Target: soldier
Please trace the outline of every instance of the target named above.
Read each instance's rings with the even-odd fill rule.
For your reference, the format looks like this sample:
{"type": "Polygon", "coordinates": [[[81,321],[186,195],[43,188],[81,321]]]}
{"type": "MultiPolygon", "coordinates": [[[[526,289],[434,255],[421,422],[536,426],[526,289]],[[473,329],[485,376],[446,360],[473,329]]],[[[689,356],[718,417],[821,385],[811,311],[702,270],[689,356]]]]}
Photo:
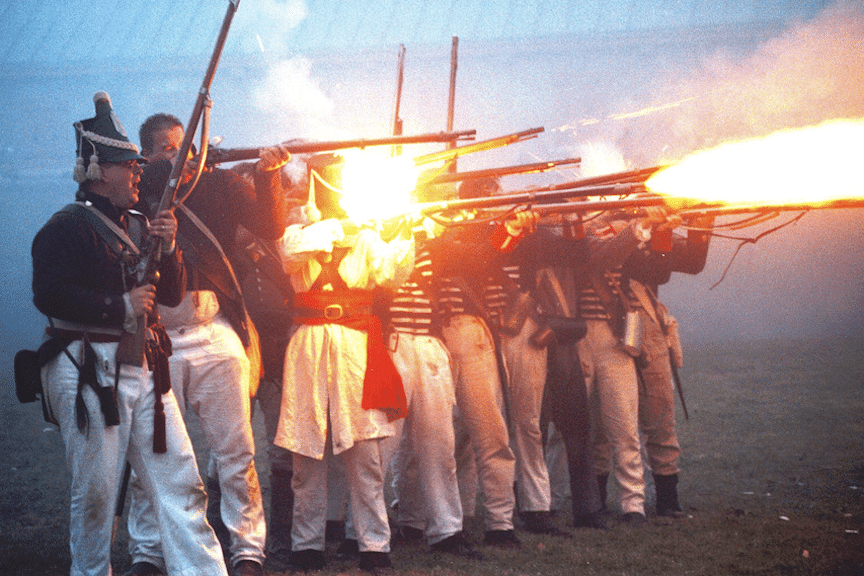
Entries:
{"type": "MultiPolygon", "coordinates": [[[[221,169],[206,170],[180,207],[178,242],[184,250],[189,278],[189,292],[177,307],[160,306],[159,312],[175,347],[170,363],[172,383],[182,409],[190,408],[198,415],[211,451],[212,469],[208,471],[208,489],[213,500],[220,499],[219,524],[224,524],[223,547],[227,549],[235,575],[263,576],[266,530],[261,490],[254,462],[255,448],[251,424],[251,397],[259,382],[261,371],[257,334],[249,318],[235,272],[226,255],[233,254],[239,224],[266,240],[277,240],[284,230],[286,210],[280,171],[291,155],[279,147],[265,150],[255,168],[253,186],[233,171],[221,169]]],[[[152,161],[142,177],[140,206],[150,211],[164,188],[185,134],[177,117],[157,113],[146,120],[139,131],[144,155],[152,161]]],[[[154,529],[152,512],[134,482],[129,517],[130,549],[134,560],[159,565],[163,541],[154,529]]]]}
{"type": "Polygon", "coordinates": [[[282,405],[275,444],[293,452],[294,515],[292,529],[292,566],[300,570],[315,570],[323,568],[328,498],[328,461],[338,455],[345,463],[351,514],[358,544],[361,569],[372,571],[390,568],[390,531],[383,491],[385,464],[381,449],[381,439],[395,435],[393,420],[406,416],[407,408],[401,380],[382,340],[381,323],[372,310],[372,290],[377,287],[396,289],[412,272],[415,249],[412,236],[403,234],[384,240],[378,231],[353,224],[340,209],[335,193],[315,195],[323,219],[308,226],[289,225],[279,245],[284,268],[290,273],[294,289],[295,321],[299,326],[289,341],[285,358],[282,405]]]}
{"type": "Polygon", "coordinates": [[[164,564],[170,572],[201,576],[227,573],[216,538],[205,517],[205,495],[190,442],[166,370],[170,343],[158,323],[150,327],[144,362],[140,367],[119,362],[115,356],[121,335],[138,330],[138,320],[154,316],[156,304],[172,306],[181,302],[185,288],[184,266],[174,241],[177,224],[170,212],[157,214],[149,225],[143,215],[129,210],[138,201],[139,163],[145,160],[126,135],[105,92],[95,94],[96,117],[75,123],[78,159],[74,178],[80,184],[75,203],[55,214],[37,234],[32,245],[34,305],[50,319],[49,333],[58,344],[56,357],[43,368],[44,393],[48,408],[60,427],[72,480],[70,539],[72,575],[111,575],[110,554],[113,518],[126,460],[141,480],[142,489],[156,507],[156,527],[165,538],[164,564]],[[137,287],[134,267],[149,236],[159,236],[165,248],[159,268],[160,282],[137,287]]]}

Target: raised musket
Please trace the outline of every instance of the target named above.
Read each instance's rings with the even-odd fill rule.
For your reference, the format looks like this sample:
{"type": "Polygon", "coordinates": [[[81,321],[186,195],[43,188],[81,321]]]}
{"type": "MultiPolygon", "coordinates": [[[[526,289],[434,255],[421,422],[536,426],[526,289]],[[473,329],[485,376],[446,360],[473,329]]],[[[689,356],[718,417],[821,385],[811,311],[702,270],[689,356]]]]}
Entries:
{"type": "MultiPolygon", "coordinates": [[[[241,0],[229,0],[228,7],[203,81],[186,131],[167,183],[154,214],[176,209],[176,197],[192,142],[205,109],[210,103],[209,90],[235,13],[241,0]]],[[[137,317],[137,331],[133,333],[123,332],[116,353],[116,362],[120,364],[143,366],[144,358],[144,351],[148,321],[147,314],[137,317]]],[[[162,239],[152,235],[142,252],[142,257],[137,273],[136,286],[155,284],[158,280],[158,269],[162,254],[162,239]]]]}

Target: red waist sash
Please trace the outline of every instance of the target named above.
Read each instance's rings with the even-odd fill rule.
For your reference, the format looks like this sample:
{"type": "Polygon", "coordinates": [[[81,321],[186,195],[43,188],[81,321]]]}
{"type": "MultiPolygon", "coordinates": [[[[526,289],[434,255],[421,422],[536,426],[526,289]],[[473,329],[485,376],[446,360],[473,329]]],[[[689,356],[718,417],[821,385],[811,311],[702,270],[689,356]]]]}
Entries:
{"type": "Polygon", "coordinates": [[[407,416],[407,402],[401,377],[396,369],[383,341],[383,333],[380,319],[376,315],[366,312],[372,303],[372,292],[367,290],[341,290],[339,291],[313,291],[296,293],[294,299],[295,308],[302,308],[323,311],[323,314],[314,316],[296,316],[294,321],[306,325],[321,325],[327,323],[338,324],[367,333],[367,365],[364,377],[361,407],[365,409],[379,409],[387,414],[390,422],[407,416]],[[352,310],[363,310],[359,313],[351,313],[352,310]]]}

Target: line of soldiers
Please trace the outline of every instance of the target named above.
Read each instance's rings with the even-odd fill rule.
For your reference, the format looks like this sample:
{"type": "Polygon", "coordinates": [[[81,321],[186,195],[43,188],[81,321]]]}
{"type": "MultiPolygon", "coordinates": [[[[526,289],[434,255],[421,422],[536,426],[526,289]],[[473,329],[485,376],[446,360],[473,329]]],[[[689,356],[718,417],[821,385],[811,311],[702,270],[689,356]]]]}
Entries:
{"type": "MultiPolygon", "coordinates": [[[[258,162],[235,170],[207,169],[177,211],[154,214],[184,136],[182,123],[167,113],[150,116],[139,132],[142,150],[130,142],[105,93],[95,95],[96,117],[76,123],[76,202],[54,215],[33,240],[34,304],[50,321],[41,361],[45,415],[60,426],[72,475],[71,574],[109,574],[113,516],[128,461],[130,575],[213,574],[261,575],[266,555],[300,572],[324,568],[328,525],[345,520],[344,554],[356,554],[362,570],[374,572],[390,569],[391,511],[401,539],[425,540],[432,551],[482,559],[463,533],[463,518],[473,515],[479,493],[484,511],[484,545],[518,548],[514,515],[528,532],[568,536],[555,526],[544,446],[552,423],[566,450],[574,527],[606,528],[605,487],[613,469],[623,522],[645,522],[645,483],[639,431],[643,432],[660,515],[679,515],[672,372],[677,361],[675,322],[655,296],[672,271],[699,272],[707,257],[708,234],[670,235],[679,221],[657,209],[638,219],[603,217],[586,224],[568,220],[553,230],[537,226],[538,215],[526,210],[497,225],[472,224],[435,235],[416,235],[403,221],[384,228],[352,224],[326,187],[318,187],[302,222],[290,224],[281,169],[291,156],[281,146],[265,150],[258,162]],[[255,464],[251,412],[256,396],[267,426],[271,497],[268,526],[255,464]],[[135,367],[116,362],[117,344],[143,314],[158,321],[149,327],[145,364],[135,367]],[[141,250],[154,235],[165,245],[158,285],[136,286],[141,250]],[[187,409],[197,414],[210,449],[205,491],[183,421],[187,409]],[[645,328],[643,339],[627,340],[636,327],[620,323],[626,317],[645,328]],[[385,503],[384,482],[392,477],[395,502],[385,503]]],[[[461,197],[495,194],[498,182],[474,180],[461,186],[461,197]]]]}
{"type": "MultiPolygon", "coordinates": [[[[356,226],[339,207],[331,188],[314,188],[316,220],[290,225],[276,247],[295,293],[294,330],[284,360],[282,402],[273,443],[293,454],[293,520],[290,553],[282,556],[287,565],[302,572],[325,567],[327,529],[347,520],[346,536],[336,556],[359,554],[361,568],[373,571],[388,567],[391,540],[426,541],[431,551],[482,559],[463,533],[463,518],[474,515],[478,493],[484,507],[485,545],[519,548],[513,522],[516,511],[524,529],[536,533],[569,537],[553,523],[550,482],[543,443],[552,422],[566,445],[574,527],[605,528],[609,523],[605,490],[614,463],[623,523],[645,523],[645,484],[639,432],[643,431],[657,495],[658,515],[680,516],[677,488],[679,448],[675,431],[672,374],[680,360],[675,320],[656,298],[656,285],[667,282],[672,271],[698,273],[706,261],[709,235],[700,231],[675,239],[670,232],[680,221],[658,209],[635,221],[631,216],[597,218],[585,230],[574,221],[552,230],[534,227],[539,215],[522,211],[502,225],[471,225],[434,235],[356,226]],[[645,337],[621,346],[626,328],[617,322],[630,316],[643,328],[645,337]],[[384,480],[392,477],[392,523],[384,499],[384,480]]],[[[475,180],[460,187],[461,199],[497,193],[497,181],[475,180]]],[[[710,221],[691,223],[707,229],[710,221]]],[[[419,201],[439,200],[426,194],[419,201]]]]}

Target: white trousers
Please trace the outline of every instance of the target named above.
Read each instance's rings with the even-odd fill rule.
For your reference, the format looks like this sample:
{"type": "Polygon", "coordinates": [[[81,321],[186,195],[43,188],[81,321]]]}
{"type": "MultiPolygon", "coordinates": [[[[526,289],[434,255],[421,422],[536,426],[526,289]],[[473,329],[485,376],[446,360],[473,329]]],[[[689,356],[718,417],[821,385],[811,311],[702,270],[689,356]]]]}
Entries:
{"type": "Polygon", "coordinates": [[[643,345],[647,362],[642,369],[642,379],[639,390],[639,408],[640,428],[645,437],[645,449],[650,467],[656,475],[670,475],[679,473],[680,444],[678,440],[675,413],[675,391],[668,345],[664,334],[658,324],[646,318],[643,345]]]}
{"type": "MultiPolygon", "coordinates": [[[[380,439],[357,440],[353,446],[337,456],[344,461],[351,519],[360,551],[390,552],[390,531],[384,495],[384,465],[380,439]]],[[[318,460],[294,452],[292,486],[295,496],[292,529],[292,551],[325,550],[325,532],[328,515],[328,466],[333,457],[330,436],[328,431],[323,460],[318,460]]]]}
{"type": "Polygon", "coordinates": [[[441,340],[432,336],[395,333],[390,336],[390,351],[395,365],[402,379],[408,404],[408,415],[403,424],[396,456],[391,465],[398,499],[397,520],[399,524],[424,530],[428,544],[434,544],[462,530],[462,509],[456,470],[453,413],[455,395],[449,355],[441,340]]]}
{"type": "MultiPolygon", "coordinates": [[[[223,317],[217,316],[212,321],[193,326],[167,330],[173,345],[173,355],[169,358],[172,386],[181,410],[193,410],[198,417],[215,462],[221,493],[221,517],[231,536],[231,561],[235,564],[244,558],[263,562],[266,536],[266,525],[260,486],[254,461],[255,447],[251,424],[249,388],[249,363],[239,337],[223,317]]],[[[143,498],[136,482],[132,484],[129,518],[130,552],[134,562],[144,560],[156,563],[165,544],[154,529],[155,519],[152,503],[143,498]]]]}
{"type": "Polygon", "coordinates": [[[479,486],[482,493],[485,512],[485,525],[487,530],[512,530],[515,499],[513,488],[515,469],[515,458],[509,444],[508,432],[504,417],[502,386],[499,377],[493,340],[486,324],[479,318],[469,315],[457,315],[450,318],[449,324],[442,328],[442,336],[453,360],[457,403],[461,426],[470,437],[475,459],[479,486]]]}
{"type": "MultiPolygon", "coordinates": [[[[72,477],[70,530],[71,576],[110,576],[112,572],[110,561],[112,524],[121,481],[127,459],[138,477],[143,492],[155,505],[157,535],[164,541],[164,565],[172,576],[201,576],[226,575],[226,570],[218,542],[205,517],[206,495],[197,467],[193,450],[174,396],[170,391],[162,397],[166,419],[167,453],[153,453],[154,392],[152,374],[145,368],[122,366],[117,391],[120,422],[118,426],[105,427],[98,400],[91,388],[85,387],[82,394],[89,417],[89,426],[83,433],[77,428],[75,407],[79,372],[63,352],[43,369],[47,400],[59,424],[66,451],[66,461],[72,477]]],[[[114,386],[116,343],[93,343],[100,386],[114,386]]],[[[68,351],[80,364],[82,343],[78,341],[69,345],[68,351]]]]}
{"type": "Polygon", "coordinates": [[[501,344],[508,371],[508,385],[510,416],[511,443],[516,459],[515,475],[519,508],[522,512],[550,511],[551,495],[549,474],[546,466],[540,420],[546,377],[547,349],[534,347],[529,340],[539,326],[529,317],[517,336],[501,335],[501,344]]]}
{"type": "Polygon", "coordinates": [[[644,514],[645,485],[638,420],[638,382],[633,359],[620,349],[617,339],[606,320],[587,320],[587,335],[578,344],[578,351],[587,385],[589,405],[592,412],[592,432],[595,450],[595,473],[608,474],[613,465],[609,460],[609,453],[613,454],[615,478],[618,486],[618,497],[622,513],[636,512],[644,514]],[[612,447],[611,451],[606,447],[607,442],[612,447]]]}

